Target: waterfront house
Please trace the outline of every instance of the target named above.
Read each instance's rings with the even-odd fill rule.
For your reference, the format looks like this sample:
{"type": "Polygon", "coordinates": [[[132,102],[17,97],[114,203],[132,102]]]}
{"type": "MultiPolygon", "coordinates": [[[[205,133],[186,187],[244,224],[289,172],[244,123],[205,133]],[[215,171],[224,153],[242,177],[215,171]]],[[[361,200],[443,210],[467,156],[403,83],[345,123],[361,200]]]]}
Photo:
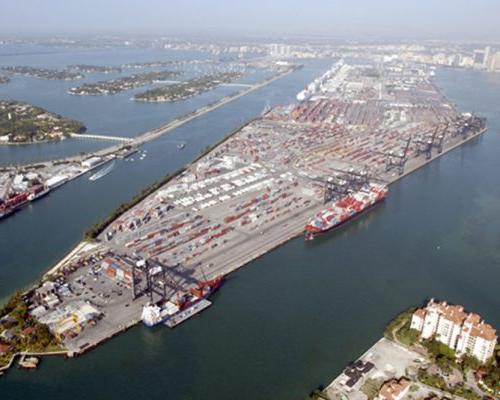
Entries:
{"type": "Polygon", "coordinates": [[[2,356],[8,354],[10,351],[11,347],[10,345],[6,343],[0,342],[0,356],[2,356]]]}
{"type": "Polygon", "coordinates": [[[409,389],[411,383],[410,380],[404,377],[399,378],[401,379],[392,379],[384,383],[381,387],[377,396],[374,400],[400,400],[405,396],[409,389]]]}

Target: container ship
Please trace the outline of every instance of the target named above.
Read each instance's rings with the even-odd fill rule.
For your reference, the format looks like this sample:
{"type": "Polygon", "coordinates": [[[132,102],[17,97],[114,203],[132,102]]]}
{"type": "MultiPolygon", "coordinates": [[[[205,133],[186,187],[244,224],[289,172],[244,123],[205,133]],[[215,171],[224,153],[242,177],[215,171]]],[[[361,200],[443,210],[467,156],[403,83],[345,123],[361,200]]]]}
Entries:
{"type": "Polygon", "coordinates": [[[321,211],[305,225],[306,236],[306,240],[311,240],[317,235],[325,232],[346,222],[356,216],[369,209],[376,204],[384,200],[388,192],[388,187],[385,185],[370,183],[360,189],[349,194],[337,200],[329,207],[321,211]]]}
{"type": "Polygon", "coordinates": [[[211,303],[206,299],[219,289],[223,282],[224,278],[222,275],[212,280],[199,282],[197,286],[189,290],[189,292],[179,292],[169,300],[160,305],[154,304],[148,304],[143,307],[141,318],[143,322],[146,326],[151,327],[163,322],[169,327],[173,327],[177,325],[211,305],[211,303]]]}
{"type": "Polygon", "coordinates": [[[0,219],[8,216],[29,202],[33,201],[49,193],[51,190],[42,184],[39,184],[34,186],[28,190],[21,192],[13,194],[7,198],[4,202],[0,203],[0,219]]]}

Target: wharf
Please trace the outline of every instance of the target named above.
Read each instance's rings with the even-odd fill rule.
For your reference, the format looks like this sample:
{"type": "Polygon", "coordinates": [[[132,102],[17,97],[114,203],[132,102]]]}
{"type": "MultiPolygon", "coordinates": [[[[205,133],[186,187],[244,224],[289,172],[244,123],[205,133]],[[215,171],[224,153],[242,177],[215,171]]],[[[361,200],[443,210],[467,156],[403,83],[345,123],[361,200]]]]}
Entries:
{"type": "Polygon", "coordinates": [[[166,320],[164,324],[170,328],[173,328],[182,323],[201,312],[212,305],[212,303],[205,299],[201,299],[186,309],[176,314],[170,318],[166,320]]]}
{"type": "Polygon", "coordinates": [[[426,160],[425,159],[419,160],[411,160],[414,162],[407,164],[407,165],[403,174],[394,176],[389,179],[388,183],[392,184],[409,175],[419,169],[450,152],[458,148],[464,144],[472,141],[482,136],[489,129],[485,128],[475,133],[472,132],[469,136],[461,140],[459,139],[454,143],[446,147],[444,147],[442,152],[432,155],[430,159],[426,160]]]}

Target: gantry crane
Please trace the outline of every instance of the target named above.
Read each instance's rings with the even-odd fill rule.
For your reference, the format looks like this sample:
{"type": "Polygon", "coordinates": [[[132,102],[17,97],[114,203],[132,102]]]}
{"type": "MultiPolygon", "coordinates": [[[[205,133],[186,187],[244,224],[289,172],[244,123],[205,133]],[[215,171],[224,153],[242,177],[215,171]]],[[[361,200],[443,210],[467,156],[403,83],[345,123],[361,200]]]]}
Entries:
{"type": "Polygon", "coordinates": [[[400,176],[404,173],[404,169],[407,159],[407,155],[412,138],[410,135],[407,140],[403,151],[396,154],[392,151],[386,154],[385,171],[388,172],[392,169],[397,169],[400,176]]]}

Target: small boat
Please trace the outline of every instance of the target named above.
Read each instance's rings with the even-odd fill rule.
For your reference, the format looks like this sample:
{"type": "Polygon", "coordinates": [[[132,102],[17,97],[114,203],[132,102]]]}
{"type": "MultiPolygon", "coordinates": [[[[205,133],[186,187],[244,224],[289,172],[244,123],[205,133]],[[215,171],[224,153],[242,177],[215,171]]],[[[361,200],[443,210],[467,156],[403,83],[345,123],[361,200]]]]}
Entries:
{"type": "Polygon", "coordinates": [[[101,169],[91,176],[89,178],[90,181],[94,181],[99,179],[103,177],[109,173],[113,168],[115,164],[115,162],[113,161],[107,166],[101,169]]]}
{"type": "Polygon", "coordinates": [[[136,148],[131,148],[122,153],[120,153],[118,157],[122,159],[126,159],[133,154],[134,154],[140,150],[136,148]]]}
{"type": "Polygon", "coordinates": [[[185,145],[184,143],[181,143],[177,145],[177,149],[181,150],[184,149],[185,145]]]}
{"type": "Polygon", "coordinates": [[[262,111],[261,114],[262,118],[264,116],[271,111],[271,107],[269,101],[266,104],[266,105],[262,111]]]}
{"type": "Polygon", "coordinates": [[[23,356],[19,362],[19,366],[26,369],[36,369],[39,363],[39,359],[37,357],[31,356],[32,357],[23,356]]]}

